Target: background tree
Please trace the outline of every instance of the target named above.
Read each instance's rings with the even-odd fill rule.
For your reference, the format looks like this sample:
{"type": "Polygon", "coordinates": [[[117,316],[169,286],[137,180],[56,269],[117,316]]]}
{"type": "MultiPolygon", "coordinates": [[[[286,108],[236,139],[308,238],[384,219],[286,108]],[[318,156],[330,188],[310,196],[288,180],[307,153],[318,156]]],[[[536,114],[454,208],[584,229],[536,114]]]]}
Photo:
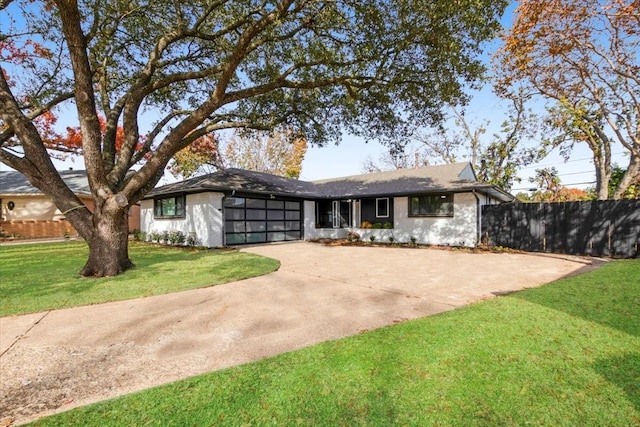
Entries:
{"type": "Polygon", "coordinates": [[[537,187],[531,194],[523,193],[518,193],[517,197],[520,201],[527,202],[562,202],[581,201],[594,200],[594,195],[585,190],[565,187],[561,184],[561,180],[558,175],[558,171],[555,167],[535,169],[535,176],[529,179],[530,182],[535,183],[537,187]]]}
{"type": "Polygon", "coordinates": [[[434,124],[442,119],[441,106],[465,101],[464,87],[474,87],[484,68],[479,60],[483,41],[493,38],[507,1],[483,0],[426,0],[320,1],[300,0],[143,1],[109,2],[94,0],[10,0],[0,3],[3,46],[31,46],[28,57],[16,60],[3,50],[0,84],[0,161],[24,174],[30,182],[53,200],[89,246],[89,259],[80,274],[87,276],[116,275],[132,266],[128,255],[127,210],[157,184],[172,156],[207,134],[230,129],[273,130],[281,126],[293,130],[292,139],[302,136],[313,145],[339,141],[342,131],[389,143],[419,127],[434,124]],[[36,122],[40,116],[61,107],[73,107],[81,132],[81,150],[95,207],[91,213],[64,183],[54,167],[36,122]],[[116,150],[117,127],[123,128],[123,145],[116,150]],[[104,131],[100,125],[100,114],[107,120],[104,131]]]}
{"type": "Polygon", "coordinates": [[[374,159],[370,154],[363,162],[361,168],[363,173],[372,173],[399,169],[416,168],[431,164],[434,160],[427,156],[423,146],[414,140],[402,145],[396,144],[393,149],[384,152],[374,159]]]}
{"type": "Polygon", "coordinates": [[[307,148],[307,141],[303,138],[299,138],[291,142],[286,132],[276,132],[272,134],[261,132],[254,132],[243,135],[236,133],[223,143],[219,143],[211,134],[201,138],[193,144],[177,153],[170,164],[169,169],[173,175],[177,177],[188,178],[192,176],[210,173],[224,168],[238,168],[268,173],[289,178],[299,178],[307,148]]]}
{"type": "Polygon", "coordinates": [[[224,166],[268,173],[289,178],[299,178],[307,148],[307,141],[303,138],[292,139],[288,132],[277,132],[272,135],[255,134],[243,136],[235,134],[227,143],[224,152],[224,166]]]}
{"type": "Polygon", "coordinates": [[[190,145],[177,152],[173,157],[169,165],[169,171],[176,177],[188,178],[203,173],[209,173],[219,169],[223,168],[223,161],[220,153],[219,140],[212,134],[208,134],[203,136],[190,145]]]}
{"type": "Polygon", "coordinates": [[[419,132],[410,143],[403,146],[397,145],[377,161],[370,158],[363,164],[363,169],[369,172],[393,169],[417,167],[431,164],[454,163],[460,161],[468,161],[472,163],[479,180],[510,190],[514,182],[520,182],[517,173],[520,167],[526,166],[544,157],[546,153],[544,147],[527,147],[522,140],[534,137],[537,130],[535,116],[524,108],[524,101],[520,98],[514,98],[506,120],[502,123],[500,132],[494,133],[488,142],[484,136],[490,123],[486,120],[478,126],[469,121],[464,113],[451,107],[451,126],[443,125],[429,132],[419,132]]]}
{"type": "MultiPolygon", "coordinates": [[[[619,182],[624,178],[627,171],[619,166],[614,164],[612,169],[611,176],[609,183],[609,193],[611,197],[619,187],[619,182]]],[[[640,172],[634,177],[632,178],[631,183],[627,188],[623,194],[621,198],[628,199],[640,199],[640,172]]]]}
{"type": "Polygon", "coordinates": [[[610,0],[595,2],[588,0],[552,0],[548,1],[522,0],[516,10],[516,19],[508,34],[504,38],[504,46],[496,57],[500,72],[498,88],[502,94],[524,89],[528,94],[541,97],[549,102],[550,114],[547,121],[558,133],[549,142],[568,154],[575,143],[587,144],[592,151],[596,175],[596,192],[599,199],[607,199],[612,169],[611,154],[613,143],[629,152],[629,162],[625,169],[625,173],[612,195],[616,199],[622,196],[640,169],[640,75],[640,55],[640,2],[629,0],[610,0]]]}

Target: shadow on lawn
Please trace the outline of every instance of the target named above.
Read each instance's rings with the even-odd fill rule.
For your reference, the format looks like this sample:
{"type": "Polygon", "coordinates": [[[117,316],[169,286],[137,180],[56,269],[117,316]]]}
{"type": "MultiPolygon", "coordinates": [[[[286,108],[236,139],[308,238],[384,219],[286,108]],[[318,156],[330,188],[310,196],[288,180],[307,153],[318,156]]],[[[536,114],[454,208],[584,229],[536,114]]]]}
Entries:
{"type": "Polygon", "coordinates": [[[615,385],[624,391],[628,397],[628,399],[635,407],[640,412],[640,354],[636,353],[632,353],[609,359],[600,360],[594,365],[595,371],[604,376],[607,381],[615,385]]]}
{"type": "Polygon", "coordinates": [[[590,321],[625,332],[635,336],[640,336],[640,273],[640,260],[622,260],[608,263],[602,267],[576,276],[569,277],[545,286],[511,294],[510,297],[521,299],[557,310],[590,321]]]}

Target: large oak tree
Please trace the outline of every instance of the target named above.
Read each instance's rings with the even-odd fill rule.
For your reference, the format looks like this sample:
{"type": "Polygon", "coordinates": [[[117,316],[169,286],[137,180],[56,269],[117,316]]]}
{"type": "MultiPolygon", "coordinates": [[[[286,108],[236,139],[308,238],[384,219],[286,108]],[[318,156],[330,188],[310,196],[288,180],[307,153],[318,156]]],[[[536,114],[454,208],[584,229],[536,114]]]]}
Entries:
{"type": "Polygon", "coordinates": [[[420,126],[431,125],[441,119],[441,106],[464,102],[464,88],[474,83],[484,69],[478,59],[482,42],[494,36],[506,2],[491,0],[330,0],[182,0],[118,1],[96,0],[9,0],[0,2],[2,65],[0,76],[0,161],[23,173],[31,183],[49,195],[89,245],[90,255],[80,274],[87,276],[115,275],[131,267],[127,243],[127,209],[156,185],[172,156],[204,135],[230,129],[271,130],[280,127],[294,130],[290,135],[317,144],[339,141],[342,131],[387,142],[420,126]],[[67,187],[55,169],[35,121],[56,107],[74,108],[82,139],[81,147],[95,208],[91,213],[67,187]],[[123,128],[124,142],[116,148],[117,128],[123,128]],[[5,52],[20,50],[28,53],[17,57],[5,52]],[[107,120],[102,130],[100,116],[107,120]]]}

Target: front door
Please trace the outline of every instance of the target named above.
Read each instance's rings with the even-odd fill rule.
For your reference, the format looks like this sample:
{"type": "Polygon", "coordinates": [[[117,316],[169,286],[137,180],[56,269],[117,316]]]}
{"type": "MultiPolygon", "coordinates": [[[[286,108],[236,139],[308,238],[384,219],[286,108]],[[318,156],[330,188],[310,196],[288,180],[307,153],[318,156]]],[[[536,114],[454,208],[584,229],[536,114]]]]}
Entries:
{"type": "Polygon", "coordinates": [[[344,228],[351,227],[352,209],[350,201],[342,200],[337,200],[332,202],[333,224],[333,228],[344,228]]]}

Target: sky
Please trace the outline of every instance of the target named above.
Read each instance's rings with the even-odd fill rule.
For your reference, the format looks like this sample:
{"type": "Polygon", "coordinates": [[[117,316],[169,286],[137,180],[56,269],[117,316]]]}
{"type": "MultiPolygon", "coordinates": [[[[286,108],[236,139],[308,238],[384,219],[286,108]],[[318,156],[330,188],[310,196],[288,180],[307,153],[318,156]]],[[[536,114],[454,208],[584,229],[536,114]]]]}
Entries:
{"type": "MultiPolygon", "coordinates": [[[[300,180],[314,180],[353,175],[364,173],[363,164],[370,158],[376,161],[388,149],[376,142],[366,142],[360,138],[345,134],[340,144],[321,147],[313,146],[309,147],[303,162],[300,180]]],[[[514,184],[512,190],[513,194],[531,189],[535,186],[529,180],[535,173],[535,168],[555,167],[559,172],[562,184],[569,187],[585,189],[594,185],[595,174],[589,149],[578,143],[567,162],[555,151],[538,163],[522,169],[519,174],[522,182],[514,184]]],[[[488,85],[480,91],[473,94],[471,102],[466,109],[466,117],[472,126],[480,126],[484,121],[489,121],[489,129],[485,136],[489,140],[493,132],[497,130],[506,117],[507,104],[492,93],[491,87],[488,85]]],[[[55,161],[56,166],[60,169],[84,169],[83,159],[77,158],[65,162],[55,161]]],[[[614,162],[624,167],[628,163],[622,148],[613,148],[614,162]]],[[[502,20],[503,26],[509,28],[513,19],[514,3],[507,10],[502,20]]],[[[497,42],[489,43],[484,56],[488,60],[498,46],[497,42]]],[[[168,171],[159,185],[177,181],[168,171]]],[[[0,170],[9,170],[7,166],[0,163],[0,170]]],[[[537,141],[529,141],[529,144],[537,144],[537,141]]]]}

